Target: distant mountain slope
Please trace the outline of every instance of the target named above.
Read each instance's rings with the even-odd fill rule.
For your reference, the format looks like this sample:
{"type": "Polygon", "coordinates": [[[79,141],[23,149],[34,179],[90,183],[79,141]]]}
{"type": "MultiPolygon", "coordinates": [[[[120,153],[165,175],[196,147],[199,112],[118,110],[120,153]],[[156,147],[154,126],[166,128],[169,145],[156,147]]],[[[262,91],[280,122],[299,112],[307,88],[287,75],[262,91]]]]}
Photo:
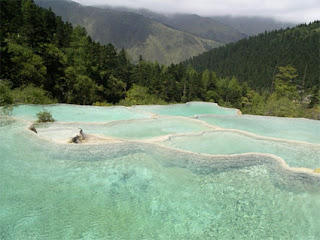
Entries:
{"type": "Polygon", "coordinates": [[[214,71],[222,77],[231,76],[236,76],[242,82],[247,81],[253,88],[267,88],[271,86],[272,81],[276,67],[285,66],[289,64],[298,70],[298,82],[294,83],[306,87],[316,86],[320,84],[320,76],[319,72],[320,60],[320,47],[319,43],[320,35],[320,22],[317,21],[309,25],[300,25],[294,28],[287,30],[279,30],[267,33],[241,40],[236,43],[232,43],[220,48],[211,50],[189,60],[184,63],[186,65],[191,64],[196,70],[201,71],[207,69],[214,71]]]}
{"type": "Polygon", "coordinates": [[[175,30],[154,21],[151,26],[151,33],[143,44],[132,47],[128,50],[129,56],[138,56],[141,54],[144,58],[152,61],[156,61],[167,64],[172,63],[177,63],[181,62],[181,59],[187,59],[191,56],[195,56],[208,50],[217,47],[221,46],[222,44],[215,42],[211,40],[203,39],[199,37],[180,31],[175,30]]]}
{"type": "Polygon", "coordinates": [[[293,27],[296,25],[293,23],[286,22],[282,22],[272,19],[273,18],[261,17],[242,17],[220,16],[215,16],[211,18],[214,19],[222,23],[232,27],[240,32],[245,34],[248,36],[258,35],[259,33],[263,33],[266,31],[270,31],[274,30],[285,29],[289,27],[293,27]]]}
{"type": "MultiPolygon", "coordinates": [[[[112,9],[128,12],[134,12],[142,15],[156,21],[164,24],[175,29],[190,33],[203,38],[225,43],[235,42],[243,38],[248,36],[231,27],[212,18],[207,17],[203,17],[195,14],[176,14],[166,15],[159,13],[153,12],[146,9],[134,9],[123,7],[116,7],[112,9]]],[[[110,6],[99,6],[101,7],[110,8],[110,6]]]]}
{"type": "Polygon", "coordinates": [[[203,17],[193,14],[176,14],[163,19],[162,22],[167,25],[180,30],[194,34],[203,38],[209,39],[225,43],[235,42],[241,39],[246,37],[246,35],[241,33],[230,27],[212,19],[208,17],[203,17]]]}
{"type": "Polygon", "coordinates": [[[65,20],[70,22],[74,25],[80,25],[85,27],[92,39],[98,41],[102,44],[106,44],[110,42],[118,48],[125,48],[131,55],[133,61],[137,61],[140,54],[147,60],[156,60],[163,64],[177,63],[181,61],[201,53],[214,47],[223,45],[215,41],[203,39],[193,35],[164,26],[164,25],[138,14],[128,12],[84,6],[70,1],[46,0],[37,0],[36,3],[41,6],[47,8],[51,7],[54,12],[65,20]]]}

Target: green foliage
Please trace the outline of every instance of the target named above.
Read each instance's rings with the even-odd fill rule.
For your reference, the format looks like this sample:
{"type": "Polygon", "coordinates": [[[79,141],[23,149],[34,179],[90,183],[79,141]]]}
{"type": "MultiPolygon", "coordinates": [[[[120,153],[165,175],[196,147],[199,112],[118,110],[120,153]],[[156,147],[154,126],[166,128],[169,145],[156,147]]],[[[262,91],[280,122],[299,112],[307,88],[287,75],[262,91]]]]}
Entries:
{"type": "Polygon", "coordinates": [[[45,110],[44,110],[42,111],[41,111],[36,114],[38,118],[37,122],[40,123],[50,122],[54,122],[55,121],[52,116],[52,115],[49,111],[45,110]]]}
{"type": "Polygon", "coordinates": [[[107,85],[106,92],[108,96],[107,100],[110,102],[115,103],[117,102],[125,96],[125,92],[127,84],[120,79],[117,78],[112,75],[111,75],[108,80],[107,85]]]}
{"type": "Polygon", "coordinates": [[[299,117],[300,115],[300,108],[299,110],[300,105],[286,97],[282,97],[278,98],[276,94],[272,94],[268,99],[266,103],[265,110],[266,115],[274,116],[287,117],[299,117]]]}
{"type": "Polygon", "coordinates": [[[319,83],[319,72],[320,60],[319,56],[320,48],[319,40],[320,36],[320,32],[315,29],[320,29],[320,22],[317,21],[308,25],[304,24],[291,29],[273,31],[238,41],[202,54],[189,60],[184,63],[186,65],[191,64],[197,71],[201,71],[208,69],[215,72],[221,77],[235,76],[241,83],[246,82],[255,90],[266,90],[271,88],[274,79],[275,71],[279,66],[291,65],[298,71],[295,73],[301,77],[292,83],[295,85],[300,85],[307,89],[319,83]]]}
{"type": "Polygon", "coordinates": [[[113,104],[112,103],[104,102],[96,102],[92,104],[94,105],[92,106],[113,106],[113,104]]]}
{"type": "Polygon", "coordinates": [[[166,102],[161,99],[158,98],[154,95],[148,93],[148,88],[144,87],[134,84],[132,88],[127,92],[127,97],[119,102],[120,105],[130,106],[133,105],[139,105],[158,104],[166,104],[166,102]]]}
{"type": "Polygon", "coordinates": [[[38,55],[34,53],[31,49],[25,46],[18,44],[13,41],[8,40],[8,52],[12,55],[11,60],[14,66],[10,70],[11,74],[10,75],[15,87],[25,84],[32,83],[38,86],[42,85],[45,77],[46,71],[46,67],[44,66],[42,58],[38,55]]]}
{"type": "Polygon", "coordinates": [[[320,120],[320,105],[318,105],[312,108],[310,108],[306,110],[304,115],[303,116],[307,118],[315,119],[320,120]]]}
{"type": "Polygon", "coordinates": [[[8,82],[1,80],[0,81],[0,106],[4,106],[9,104],[13,104],[14,98],[11,90],[10,85],[8,82]]]}
{"type": "Polygon", "coordinates": [[[320,84],[313,87],[313,89],[311,91],[311,100],[308,107],[310,108],[314,108],[315,107],[320,106],[320,84]]]}
{"type": "Polygon", "coordinates": [[[14,103],[18,103],[37,104],[51,104],[56,102],[56,101],[49,97],[49,93],[42,89],[31,84],[31,85],[24,86],[17,88],[12,91],[14,98],[14,103]]]}

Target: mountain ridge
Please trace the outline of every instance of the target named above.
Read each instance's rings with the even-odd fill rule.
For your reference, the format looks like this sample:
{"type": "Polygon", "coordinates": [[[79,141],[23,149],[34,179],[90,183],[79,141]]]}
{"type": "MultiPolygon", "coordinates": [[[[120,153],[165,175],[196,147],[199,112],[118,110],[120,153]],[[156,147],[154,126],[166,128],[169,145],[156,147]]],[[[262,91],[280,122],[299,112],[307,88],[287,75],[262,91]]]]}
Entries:
{"type": "Polygon", "coordinates": [[[102,44],[112,43],[119,49],[123,48],[130,53],[133,61],[137,62],[141,54],[147,60],[157,61],[162,64],[166,64],[177,63],[215,47],[221,46],[223,44],[209,39],[202,39],[194,35],[170,28],[160,23],[136,13],[126,12],[80,5],[71,1],[47,1],[37,0],[35,3],[42,7],[47,8],[51,7],[54,12],[65,20],[70,22],[74,25],[80,25],[86,28],[87,32],[93,40],[98,41],[102,44]],[[160,50],[172,49],[166,52],[160,50]],[[182,42],[189,43],[183,45],[182,42]]]}
{"type": "Polygon", "coordinates": [[[196,14],[170,14],[166,15],[164,14],[158,13],[145,9],[135,9],[123,7],[112,7],[108,6],[99,6],[101,7],[110,8],[121,11],[128,12],[133,12],[144,16],[150,19],[155,20],[165,25],[178,30],[190,33],[203,38],[225,43],[234,42],[246,37],[248,36],[242,33],[241,33],[235,29],[210,17],[206,17],[200,16],[196,14]]]}

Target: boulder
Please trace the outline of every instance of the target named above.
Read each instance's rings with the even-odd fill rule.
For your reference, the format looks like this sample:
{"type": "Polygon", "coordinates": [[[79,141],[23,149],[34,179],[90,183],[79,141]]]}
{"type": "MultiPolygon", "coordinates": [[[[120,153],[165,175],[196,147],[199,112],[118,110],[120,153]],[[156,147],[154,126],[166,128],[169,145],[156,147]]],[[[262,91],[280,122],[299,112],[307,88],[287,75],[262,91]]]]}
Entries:
{"type": "Polygon", "coordinates": [[[29,130],[33,131],[33,132],[37,133],[37,131],[34,125],[32,124],[29,128],[29,130]]]}

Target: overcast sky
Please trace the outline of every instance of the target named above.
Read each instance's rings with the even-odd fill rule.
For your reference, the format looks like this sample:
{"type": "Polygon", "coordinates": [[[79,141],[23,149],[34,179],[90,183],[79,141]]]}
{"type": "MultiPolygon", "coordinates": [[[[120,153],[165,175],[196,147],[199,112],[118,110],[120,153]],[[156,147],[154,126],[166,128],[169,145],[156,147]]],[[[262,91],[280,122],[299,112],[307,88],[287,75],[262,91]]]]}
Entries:
{"type": "Polygon", "coordinates": [[[193,13],[204,16],[222,15],[245,16],[258,16],[273,17],[280,20],[295,22],[300,23],[305,22],[309,23],[315,20],[320,20],[320,0],[72,0],[85,5],[90,5],[107,4],[113,6],[123,6],[135,8],[144,8],[159,12],[172,13],[178,12],[179,13],[193,13]]]}

